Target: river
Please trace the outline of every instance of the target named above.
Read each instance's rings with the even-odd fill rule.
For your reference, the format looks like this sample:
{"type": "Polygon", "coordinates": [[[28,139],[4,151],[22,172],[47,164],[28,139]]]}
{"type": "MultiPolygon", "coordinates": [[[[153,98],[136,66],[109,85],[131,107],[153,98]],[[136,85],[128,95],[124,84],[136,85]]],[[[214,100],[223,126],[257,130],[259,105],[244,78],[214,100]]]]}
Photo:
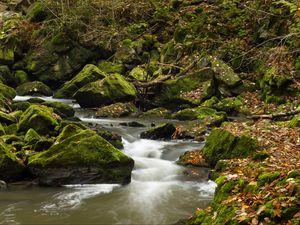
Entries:
{"type": "MultiPolygon", "coordinates": [[[[132,180],[130,184],[122,186],[116,184],[70,185],[59,188],[49,188],[23,185],[19,184],[13,185],[6,190],[0,192],[0,224],[7,224],[11,225],[18,224],[172,224],[180,219],[189,217],[197,207],[203,208],[209,205],[212,199],[216,184],[207,179],[208,169],[201,168],[189,169],[176,165],[175,162],[179,156],[187,150],[198,149],[202,147],[203,143],[187,141],[159,141],[140,139],[139,134],[143,131],[149,129],[151,121],[135,120],[145,124],[146,128],[133,128],[120,125],[121,122],[128,122],[134,119],[94,119],[86,110],[80,109],[75,105],[77,109],[76,115],[82,120],[89,123],[96,124],[121,135],[124,147],[123,151],[134,159],[135,167],[132,173],[132,180]]],[[[26,98],[17,97],[17,100],[26,100],[26,98]]],[[[70,101],[62,101],[69,104],[74,104],[70,101]]]]}

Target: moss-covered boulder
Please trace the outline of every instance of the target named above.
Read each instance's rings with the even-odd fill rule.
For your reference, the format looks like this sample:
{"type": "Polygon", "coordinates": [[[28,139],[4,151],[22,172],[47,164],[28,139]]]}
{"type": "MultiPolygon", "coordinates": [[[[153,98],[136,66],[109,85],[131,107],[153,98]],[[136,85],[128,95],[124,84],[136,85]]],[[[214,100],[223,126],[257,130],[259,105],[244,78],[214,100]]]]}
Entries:
{"type": "Polygon", "coordinates": [[[54,95],[54,97],[59,98],[72,98],[73,96],[76,92],[78,90],[85,85],[92,82],[103,79],[107,76],[105,72],[104,72],[94,65],[90,64],[88,64],[73,78],[65,83],[64,84],[54,95]]]}
{"type": "Polygon", "coordinates": [[[215,73],[215,77],[218,83],[221,84],[225,85],[229,87],[233,87],[237,85],[241,80],[239,76],[233,71],[233,69],[224,62],[221,60],[214,58],[212,58],[212,68],[215,73]]]}
{"type": "Polygon", "coordinates": [[[232,98],[226,98],[222,99],[212,106],[215,109],[219,111],[223,111],[229,113],[238,112],[241,106],[243,105],[242,98],[234,97],[230,97],[232,98]]]}
{"type": "Polygon", "coordinates": [[[0,94],[2,94],[5,98],[12,99],[16,96],[16,91],[12,88],[0,82],[0,94]]]}
{"type": "Polygon", "coordinates": [[[99,61],[98,68],[102,71],[103,71],[108,74],[113,74],[117,73],[120,74],[124,74],[125,72],[125,68],[123,64],[119,63],[112,62],[108,61],[101,61],[100,63],[99,61]]]}
{"type": "Polygon", "coordinates": [[[19,102],[13,102],[11,106],[12,110],[15,110],[13,111],[17,110],[26,111],[26,109],[30,107],[31,103],[30,103],[27,101],[21,101],[19,102]]]}
{"type": "MultiPolygon", "coordinates": [[[[73,132],[75,130],[72,129],[71,135],[62,139],[57,140],[48,150],[37,154],[30,157],[28,161],[28,166],[32,174],[38,178],[40,185],[57,186],[68,184],[99,183],[118,183],[125,184],[130,182],[132,169],[134,165],[134,161],[123,153],[119,151],[93,131],[89,130],[84,130],[73,132]]],[[[62,132],[69,129],[67,125],[62,132]]]]}
{"type": "Polygon", "coordinates": [[[122,143],[122,137],[119,135],[115,133],[113,133],[109,131],[101,129],[96,129],[97,134],[99,135],[114,146],[114,147],[118,149],[122,149],[124,147],[122,143]]]}
{"type": "Polygon", "coordinates": [[[169,123],[166,123],[158,125],[157,126],[147,131],[142,132],[140,136],[141,138],[148,139],[154,139],[152,140],[161,139],[171,139],[173,134],[175,133],[176,129],[176,128],[173,124],[169,123]]]}
{"type": "Polygon", "coordinates": [[[22,115],[18,124],[18,131],[21,132],[26,132],[31,128],[32,128],[39,134],[44,135],[49,134],[58,124],[59,126],[60,117],[56,114],[54,113],[52,109],[45,106],[31,105],[22,115]]]}
{"type": "Polygon", "coordinates": [[[121,117],[128,116],[132,113],[137,112],[138,110],[133,103],[116,103],[114,104],[113,104],[99,108],[95,114],[98,117],[114,117],[118,118],[121,117]]]}
{"type": "Polygon", "coordinates": [[[47,102],[43,102],[42,105],[53,108],[54,113],[58,114],[60,117],[65,118],[69,118],[74,116],[75,115],[75,111],[73,107],[67,104],[60,102],[59,102],[45,101],[47,102]]]}
{"type": "Polygon", "coordinates": [[[0,141],[0,179],[6,181],[11,181],[16,180],[22,177],[25,167],[21,160],[17,158],[13,152],[11,151],[10,147],[1,140],[0,141]]]}
{"type": "Polygon", "coordinates": [[[44,83],[53,89],[56,89],[66,81],[71,79],[77,71],[85,65],[86,61],[91,57],[92,53],[88,50],[69,38],[65,34],[59,33],[49,41],[43,44],[43,46],[38,49],[31,49],[28,53],[25,58],[26,66],[26,70],[31,74],[38,78],[38,80],[44,83]]]}
{"type": "Polygon", "coordinates": [[[30,95],[37,95],[52,96],[53,94],[52,90],[46,85],[43,83],[39,81],[35,81],[31,82],[27,82],[18,86],[16,89],[17,94],[21,96],[30,95]]]}
{"type": "Polygon", "coordinates": [[[158,107],[158,108],[151,109],[145,112],[138,117],[148,119],[165,118],[170,118],[171,116],[171,111],[167,109],[162,107],[158,107]]]}
{"type": "Polygon", "coordinates": [[[93,82],[86,85],[77,91],[74,96],[77,101],[81,107],[97,107],[111,104],[117,102],[121,102],[130,101],[135,99],[137,95],[137,91],[135,87],[131,83],[127,82],[123,76],[118,74],[113,75],[105,78],[99,81],[93,82]]]}
{"type": "Polygon", "coordinates": [[[215,166],[218,160],[222,159],[241,158],[246,157],[254,153],[258,146],[257,140],[251,138],[245,135],[237,136],[234,135],[228,131],[220,128],[215,128],[211,132],[206,141],[205,145],[203,149],[203,155],[205,159],[211,166],[215,166]]]}
{"type": "Polygon", "coordinates": [[[12,124],[17,122],[17,120],[13,115],[0,111],[0,123],[2,123],[8,125],[12,124]]]}

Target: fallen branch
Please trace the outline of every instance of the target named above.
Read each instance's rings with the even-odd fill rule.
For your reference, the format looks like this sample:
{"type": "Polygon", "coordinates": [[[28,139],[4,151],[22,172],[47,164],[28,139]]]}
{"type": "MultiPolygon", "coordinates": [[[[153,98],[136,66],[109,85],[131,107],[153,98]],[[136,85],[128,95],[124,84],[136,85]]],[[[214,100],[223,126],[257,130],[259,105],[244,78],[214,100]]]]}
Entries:
{"type": "Polygon", "coordinates": [[[246,117],[249,119],[274,119],[282,117],[290,116],[295,115],[300,113],[300,110],[296,110],[294,111],[282,113],[272,114],[268,114],[252,115],[246,117]]]}

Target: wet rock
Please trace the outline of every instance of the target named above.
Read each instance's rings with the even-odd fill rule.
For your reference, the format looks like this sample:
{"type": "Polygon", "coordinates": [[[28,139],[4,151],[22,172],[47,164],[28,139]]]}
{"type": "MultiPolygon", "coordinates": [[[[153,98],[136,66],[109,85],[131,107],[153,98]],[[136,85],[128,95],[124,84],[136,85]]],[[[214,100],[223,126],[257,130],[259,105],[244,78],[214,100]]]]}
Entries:
{"type": "Polygon", "coordinates": [[[128,116],[133,113],[138,111],[134,104],[132,103],[116,103],[108,106],[106,106],[99,108],[95,114],[96,117],[113,117],[117,118],[121,117],[128,116]]]}
{"type": "Polygon", "coordinates": [[[138,117],[143,118],[153,118],[151,119],[160,118],[170,118],[171,114],[171,111],[165,108],[161,107],[157,108],[151,109],[145,112],[138,117]]]}
{"type": "Polygon", "coordinates": [[[257,140],[251,138],[245,135],[238,136],[234,136],[233,134],[226,130],[219,128],[214,128],[210,134],[207,139],[204,147],[202,151],[206,162],[211,166],[215,166],[218,160],[222,159],[241,158],[246,157],[254,153],[258,146],[257,140]]]}
{"type": "Polygon", "coordinates": [[[202,167],[206,167],[210,166],[206,163],[201,151],[202,150],[197,150],[195,151],[187,151],[182,155],[179,158],[176,163],[183,166],[190,166],[202,167]]]}
{"type": "Polygon", "coordinates": [[[53,94],[52,90],[46,85],[41,82],[37,81],[32,81],[34,82],[29,82],[22,84],[16,88],[16,90],[17,94],[21,96],[30,95],[37,95],[52,96],[53,94]]]}
{"type": "Polygon", "coordinates": [[[74,96],[76,100],[80,105],[82,107],[97,107],[111,104],[115,102],[123,102],[130,101],[135,99],[137,95],[137,91],[135,87],[131,83],[127,82],[125,78],[117,73],[113,75],[105,78],[99,81],[93,82],[88,84],[81,88],[76,92],[74,96]]]}
{"type": "Polygon", "coordinates": [[[89,64],[88,64],[73,78],[65,83],[63,85],[54,95],[54,97],[59,98],[72,98],[73,96],[76,92],[78,90],[85,85],[92,82],[105,78],[107,75],[97,67],[95,65],[89,64]]]}
{"type": "Polygon", "coordinates": [[[96,129],[97,134],[99,135],[114,146],[115,148],[119,149],[123,149],[122,137],[121,136],[117,134],[106,130],[100,129],[96,129]]]}
{"type": "Polygon", "coordinates": [[[170,123],[165,123],[163,124],[157,125],[157,126],[147,131],[141,133],[140,137],[142,138],[149,139],[154,139],[152,140],[161,139],[171,139],[173,134],[175,133],[176,129],[174,125],[170,123]]]}
{"type": "Polygon", "coordinates": [[[125,122],[119,124],[122,126],[137,127],[145,127],[145,125],[135,121],[131,121],[133,122],[127,122],[129,123],[125,122]]]}
{"type": "Polygon", "coordinates": [[[58,137],[55,143],[47,150],[30,157],[28,162],[28,166],[32,174],[38,178],[40,185],[54,186],[58,186],[66,184],[101,183],[118,183],[125,184],[130,182],[132,169],[134,165],[134,161],[118,150],[94,132],[90,130],[83,130],[71,128],[67,126],[58,137]]]}

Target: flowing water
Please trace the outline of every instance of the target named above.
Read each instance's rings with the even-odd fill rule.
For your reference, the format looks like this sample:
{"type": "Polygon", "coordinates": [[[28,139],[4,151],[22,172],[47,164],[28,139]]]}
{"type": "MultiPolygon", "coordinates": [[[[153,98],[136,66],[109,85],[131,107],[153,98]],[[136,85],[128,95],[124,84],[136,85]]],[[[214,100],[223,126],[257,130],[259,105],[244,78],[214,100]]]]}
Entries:
{"type": "MultiPolygon", "coordinates": [[[[159,141],[140,139],[139,134],[150,127],[136,128],[121,126],[119,122],[127,122],[131,119],[93,119],[86,110],[78,109],[77,114],[82,120],[115,132],[122,136],[125,153],[133,158],[135,162],[135,167],[132,173],[132,180],[130,184],[123,186],[115,184],[71,185],[58,188],[50,188],[31,186],[15,185],[6,190],[0,191],[0,224],[172,224],[182,218],[187,218],[197,207],[204,208],[211,202],[215,187],[215,184],[207,179],[208,170],[203,168],[193,169],[186,169],[175,164],[176,158],[187,150],[198,149],[202,147],[201,143],[178,141],[159,141]]],[[[151,121],[139,121],[149,126],[151,121]]]]}

